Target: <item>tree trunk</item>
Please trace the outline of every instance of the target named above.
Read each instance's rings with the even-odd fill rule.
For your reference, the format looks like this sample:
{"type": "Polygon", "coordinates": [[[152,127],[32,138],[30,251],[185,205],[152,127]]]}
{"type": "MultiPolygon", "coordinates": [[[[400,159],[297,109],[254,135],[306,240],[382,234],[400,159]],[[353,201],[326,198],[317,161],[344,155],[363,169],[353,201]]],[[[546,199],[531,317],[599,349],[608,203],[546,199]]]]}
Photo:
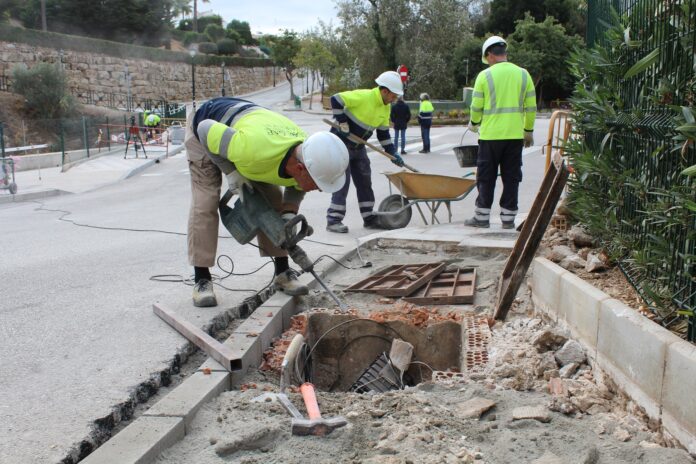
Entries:
{"type": "Polygon", "coordinates": [[[314,72],[312,72],[312,80],[311,84],[310,99],[309,108],[311,111],[312,107],[313,95],[314,90],[315,78],[316,76],[314,72]]]}
{"type": "Polygon", "coordinates": [[[198,32],[197,21],[197,0],[193,0],[193,17],[192,28],[193,32],[198,32]]]}
{"type": "Polygon", "coordinates": [[[42,28],[43,32],[47,32],[47,28],[46,9],[46,0],[41,0],[41,14],[42,28]]]}
{"type": "Polygon", "coordinates": [[[294,103],[295,95],[293,85],[293,77],[292,72],[288,72],[286,68],[285,73],[286,78],[290,84],[290,98],[294,103]]]}

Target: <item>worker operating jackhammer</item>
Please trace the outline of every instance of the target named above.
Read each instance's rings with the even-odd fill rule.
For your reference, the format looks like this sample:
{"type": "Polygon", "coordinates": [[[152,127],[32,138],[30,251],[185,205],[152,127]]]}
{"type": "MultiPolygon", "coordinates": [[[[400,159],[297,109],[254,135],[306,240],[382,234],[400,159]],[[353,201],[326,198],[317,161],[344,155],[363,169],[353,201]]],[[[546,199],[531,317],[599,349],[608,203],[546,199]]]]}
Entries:
{"type": "MultiPolygon", "coordinates": [[[[215,264],[219,222],[218,205],[220,198],[222,173],[226,177],[229,191],[236,195],[242,194],[244,186],[262,194],[287,223],[296,216],[305,193],[316,189],[333,194],[343,186],[348,162],[348,151],[340,138],[328,132],[319,132],[308,137],[297,125],[284,116],[242,99],[221,97],[208,101],[188,117],[185,143],[190,168],[192,197],[188,227],[188,253],[190,264],[194,266],[193,302],[195,306],[205,307],[218,305],[209,268],[215,264]]],[[[297,276],[289,267],[287,251],[276,246],[261,233],[257,237],[261,255],[273,257],[275,266],[274,285],[288,295],[308,294],[308,288],[297,280],[297,276]]]]}

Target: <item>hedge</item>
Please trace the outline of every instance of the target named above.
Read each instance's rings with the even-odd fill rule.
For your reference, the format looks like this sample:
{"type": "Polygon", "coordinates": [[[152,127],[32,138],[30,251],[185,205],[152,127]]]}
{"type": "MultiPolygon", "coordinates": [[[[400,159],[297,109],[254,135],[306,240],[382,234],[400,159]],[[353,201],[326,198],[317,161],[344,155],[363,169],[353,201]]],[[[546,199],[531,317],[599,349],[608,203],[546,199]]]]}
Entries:
{"type": "MultiPolygon", "coordinates": [[[[15,27],[4,23],[0,23],[0,41],[24,43],[35,46],[40,46],[55,49],[65,49],[79,52],[96,53],[127,59],[140,59],[165,62],[180,62],[191,63],[191,56],[186,52],[180,52],[97,39],[15,27]]],[[[220,66],[223,62],[228,66],[257,67],[269,67],[273,65],[271,60],[262,58],[218,56],[202,54],[197,54],[194,59],[195,63],[199,65],[211,65],[220,66]]]]}

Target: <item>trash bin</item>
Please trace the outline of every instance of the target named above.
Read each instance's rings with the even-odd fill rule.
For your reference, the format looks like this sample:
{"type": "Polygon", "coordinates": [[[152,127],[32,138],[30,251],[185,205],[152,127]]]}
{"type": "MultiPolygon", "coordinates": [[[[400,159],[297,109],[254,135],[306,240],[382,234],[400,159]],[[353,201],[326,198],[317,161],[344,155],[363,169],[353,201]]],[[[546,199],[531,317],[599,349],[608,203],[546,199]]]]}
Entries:
{"type": "Polygon", "coordinates": [[[300,97],[296,95],[294,99],[294,105],[296,109],[301,109],[301,101],[300,97]]]}
{"type": "Polygon", "coordinates": [[[168,128],[170,144],[175,145],[179,145],[184,143],[185,135],[185,131],[184,127],[179,124],[175,124],[168,128]]]}

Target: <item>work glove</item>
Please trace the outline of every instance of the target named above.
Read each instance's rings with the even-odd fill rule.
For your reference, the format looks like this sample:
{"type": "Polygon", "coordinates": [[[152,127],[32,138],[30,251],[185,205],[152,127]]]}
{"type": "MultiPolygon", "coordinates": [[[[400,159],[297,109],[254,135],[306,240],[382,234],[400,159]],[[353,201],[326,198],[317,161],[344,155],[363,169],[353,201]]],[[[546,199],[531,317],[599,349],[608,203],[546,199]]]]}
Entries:
{"type": "Polygon", "coordinates": [[[525,131],[524,134],[524,147],[527,148],[532,146],[534,142],[533,133],[532,131],[525,131]]]}
{"type": "Polygon", "coordinates": [[[468,129],[470,132],[477,133],[479,132],[480,125],[477,124],[477,125],[472,124],[471,121],[468,124],[468,129]]]}
{"type": "Polygon", "coordinates": [[[338,124],[341,131],[342,132],[346,134],[349,134],[350,132],[350,128],[348,122],[341,122],[338,124]]]}
{"type": "Polygon", "coordinates": [[[250,181],[244,177],[236,170],[235,170],[226,175],[228,186],[229,191],[234,195],[239,195],[243,202],[243,186],[246,185],[249,190],[253,190],[253,187],[250,181]]]}
{"type": "Polygon", "coordinates": [[[391,161],[396,165],[400,167],[403,167],[404,165],[405,164],[403,159],[399,154],[395,152],[396,153],[392,154],[393,158],[391,161]]]}

